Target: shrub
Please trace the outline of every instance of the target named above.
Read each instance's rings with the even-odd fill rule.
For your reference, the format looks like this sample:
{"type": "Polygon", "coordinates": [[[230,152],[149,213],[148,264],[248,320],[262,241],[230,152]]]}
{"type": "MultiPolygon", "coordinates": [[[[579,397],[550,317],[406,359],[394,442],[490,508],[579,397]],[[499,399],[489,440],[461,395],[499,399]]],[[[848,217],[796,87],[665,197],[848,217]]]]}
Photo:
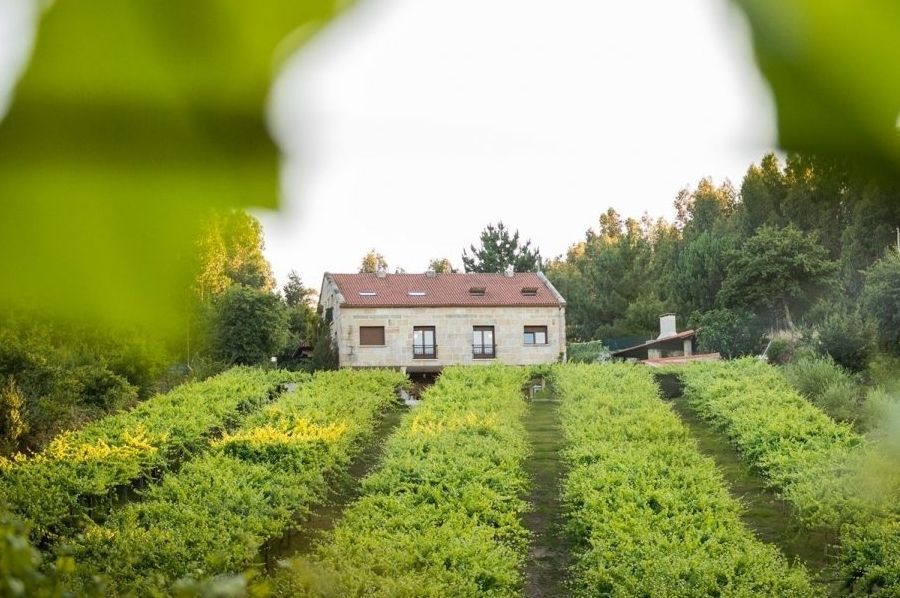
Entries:
{"type": "Polygon", "coordinates": [[[20,437],[27,431],[27,424],[24,420],[23,408],[24,404],[23,396],[13,377],[9,376],[5,384],[0,390],[0,438],[5,452],[16,451],[20,437]]]}
{"type": "Polygon", "coordinates": [[[836,311],[827,315],[817,327],[817,338],[820,349],[832,357],[838,364],[852,372],[858,372],[864,369],[874,348],[875,330],[871,322],[865,319],[857,313],[848,311],[836,311]]]}
{"type": "MultiPolygon", "coordinates": [[[[885,434],[883,447],[890,451],[887,458],[844,425],[836,424],[790,389],[771,367],[751,360],[724,364],[696,364],[684,369],[685,396],[703,417],[721,429],[737,447],[744,461],[759,470],[796,510],[801,523],[807,526],[826,526],[841,533],[839,560],[840,580],[851,594],[881,593],[892,596],[900,595],[900,513],[896,506],[896,494],[900,477],[897,471],[897,432],[885,434]],[[868,477],[875,481],[879,491],[863,491],[868,477]],[[868,476],[866,469],[873,469],[871,463],[878,475],[868,476]]],[[[833,381],[846,379],[832,373],[833,381]]]]}
{"type": "Polygon", "coordinates": [[[859,390],[855,382],[850,381],[833,384],[825,388],[821,394],[812,401],[836,421],[854,422],[861,417],[859,390]]]}
{"type": "Polygon", "coordinates": [[[896,389],[891,389],[879,386],[868,391],[859,413],[858,427],[863,431],[872,431],[877,429],[889,419],[893,412],[900,404],[900,390],[896,389]]]}
{"type": "Polygon", "coordinates": [[[863,313],[875,321],[878,331],[878,338],[882,347],[893,353],[900,353],[900,252],[889,250],[887,254],[868,269],[865,274],[866,281],[862,301],[863,313]]]}
{"type": "Polygon", "coordinates": [[[814,402],[831,386],[852,384],[852,377],[829,356],[804,356],[782,368],[783,375],[799,393],[814,402]]]}
{"type": "Polygon", "coordinates": [[[861,397],[859,387],[854,378],[828,355],[804,355],[794,362],[783,367],[782,371],[786,379],[797,391],[837,421],[853,422],[861,417],[861,397]]]}
{"type": "MultiPolygon", "coordinates": [[[[29,529],[25,523],[5,513],[0,513],[0,596],[24,596],[36,598],[54,598],[74,595],[70,590],[70,576],[74,569],[74,560],[70,556],[62,555],[51,563],[44,562],[41,553],[28,541],[29,529]]],[[[79,596],[103,596],[102,587],[93,582],[80,589],[79,596]]]]}
{"type": "Polygon", "coordinates": [[[527,532],[520,520],[527,507],[521,497],[528,483],[523,464],[529,450],[521,418],[526,407],[521,391],[529,372],[523,368],[494,366],[448,368],[426,392],[421,405],[404,418],[398,430],[387,441],[381,467],[362,482],[362,496],[350,506],[324,545],[309,559],[296,559],[275,582],[276,596],[478,596],[511,597],[520,595],[522,585],[521,572],[527,549],[527,532]]]}
{"type": "Polygon", "coordinates": [[[553,384],[562,402],[560,415],[566,445],[563,456],[569,468],[562,494],[569,516],[568,528],[576,540],[573,590],[575,596],[747,596],[754,595],[807,596],[813,593],[802,567],[791,568],[778,551],[756,539],[739,521],[740,505],[730,496],[713,462],[700,454],[688,430],[660,397],[648,370],[624,365],[560,365],[554,369],[553,384]]]}
{"type": "Polygon", "coordinates": [[[92,366],[81,366],[73,369],[69,372],[66,386],[69,392],[74,395],[79,403],[106,410],[118,409],[128,406],[138,398],[138,389],[121,376],[115,374],[104,367],[92,366]]]}
{"type": "Polygon", "coordinates": [[[795,351],[797,347],[796,342],[792,335],[786,334],[776,334],[770,341],[766,354],[767,359],[770,363],[781,364],[789,363],[793,359],[795,351]]]}
{"type": "Polygon", "coordinates": [[[374,430],[381,415],[396,399],[395,389],[406,380],[402,373],[384,370],[347,370],[317,374],[312,381],[248,416],[237,429],[212,442],[210,451],[186,463],[179,471],[147,489],[145,499],[115,511],[103,526],[92,525],[77,539],[76,553],[84,580],[99,572],[109,577],[110,595],[165,595],[177,578],[189,575],[200,577],[244,570],[254,563],[265,540],[279,535],[314,504],[324,501],[330,484],[345,468],[374,430]]]}
{"type": "Polygon", "coordinates": [[[896,356],[884,353],[878,353],[869,361],[865,375],[868,381],[872,384],[876,386],[882,387],[900,394],[900,356],[896,356]]]}
{"type": "Polygon", "coordinates": [[[603,360],[603,357],[609,355],[609,351],[600,340],[596,340],[580,343],[569,343],[567,346],[567,361],[573,363],[591,363],[603,360]]]}
{"type": "Polygon", "coordinates": [[[230,364],[256,365],[269,362],[270,357],[278,354],[286,342],[288,333],[288,315],[279,295],[236,284],[229,287],[216,301],[211,317],[211,352],[215,358],[230,364]]]}
{"type": "Polygon", "coordinates": [[[716,309],[702,314],[698,312],[692,315],[691,320],[694,327],[698,329],[697,336],[699,348],[704,352],[717,352],[728,358],[757,354],[765,347],[760,319],[749,311],[743,310],[716,309]]]}
{"type": "Polygon", "coordinates": [[[31,524],[34,537],[41,541],[75,533],[89,516],[104,516],[114,502],[111,493],[114,488],[150,478],[209,445],[209,437],[270,400],[279,384],[296,375],[246,368],[236,368],[204,382],[184,385],[164,395],[158,395],[139,404],[136,408],[100,419],[77,431],[66,432],[53,440],[44,451],[30,458],[18,454],[12,460],[0,460],[0,494],[11,511],[31,524]]]}
{"type": "MultiPolygon", "coordinates": [[[[752,359],[723,363],[693,364],[683,370],[684,396],[703,418],[722,430],[736,446],[742,457],[763,474],[771,485],[784,490],[786,499],[794,504],[802,521],[839,527],[842,522],[856,516],[855,505],[849,504],[840,493],[820,497],[821,483],[818,488],[809,484],[836,465],[840,465],[856,453],[863,440],[845,424],[836,423],[794,390],[776,368],[752,359]]],[[[834,380],[846,380],[846,374],[828,360],[825,365],[813,363],[814,370],[827,372],[827,386],[818,386],[819,377],[811,377],[816,383],[808,386],[812,393],[832,385],[834,380]]]]}
{"type": "Polygon", "coordinates": [[[339,366],[339,357],[336,345],[332,337],[330,325],[323,319],[319,319],[317,326],[317,334],[312,353],[309,362],[309,369],[316,371],[323,370],[336,370],[339,366]]]}

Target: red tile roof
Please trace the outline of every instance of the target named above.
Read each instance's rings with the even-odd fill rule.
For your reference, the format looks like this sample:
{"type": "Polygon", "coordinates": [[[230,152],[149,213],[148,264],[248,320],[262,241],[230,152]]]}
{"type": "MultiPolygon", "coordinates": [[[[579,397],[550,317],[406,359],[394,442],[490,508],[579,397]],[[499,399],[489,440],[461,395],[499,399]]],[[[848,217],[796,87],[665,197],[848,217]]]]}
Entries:
{"type": "Polygon", "coordinates": [[[459,273],[430,276],[423,274],[385,274],[383,278],[373,274],[326,274],[324,278],[333,280],[343,298],[342,307],[405,307],[409,306],[432,307],[465,306],[562,306],[566,303],[543,275],[536,273],[517,273],[510,277],[504,274],[459,273]],[[469,292],[474,288],[484,288],[484,295],[477,295],[469,292]],[[523,288],[537,291],[532,295],[523,295],[523,288]]]}

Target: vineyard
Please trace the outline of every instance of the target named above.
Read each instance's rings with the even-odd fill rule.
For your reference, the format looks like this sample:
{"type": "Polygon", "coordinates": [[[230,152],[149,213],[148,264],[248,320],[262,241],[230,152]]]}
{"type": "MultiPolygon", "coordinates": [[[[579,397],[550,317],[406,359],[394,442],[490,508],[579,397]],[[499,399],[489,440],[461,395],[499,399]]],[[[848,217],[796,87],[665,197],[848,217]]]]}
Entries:
{"type": "Polygon", "coordinates": [[[8,557],[0,561],[4,595],[18,595],[343,596],[541,596],[548,579],[571,596],[758,596],[893,595],[900,593],[900,512],[888,493],[869,494],[862,473],[877,451],[871,440],[832,420],[790,388],[775,368],[752,360],[691,365],[671,372],[683,386],[682,403],[710,425],[790,511],[786,515],[801,533],[830,530],[826,568],[787,557],[777,542],[765,542],[713,455],[706,454],[647,368],[621,364],[449,368],[412,408],[400,403],[397,390],[408,383],[401,373],[384,370],[343,370],[312,375],[239,368],[149,399],[137,407],[60,436],[43,453],[2,462],[0,492],[6,512],[0,522],[8,557]],[[352,498],[331,514],[329,524],[299,548],[284,544],[273,563],[267,556],[280,538],[313,533],[309,523],[343,488],[352,488],[352,498]],[[557,427],[527,425],[537,412],[524,389],[544,380],[557,427]],[[535,557],[561,536],[570,559],[558,571],[535,573],[535,557]],[[556,498],[530,505],[534,481],[544,478],[531,460],[538,445],[556,447],[539,461],[558,481],[542,493],[556,498]],[[351,474],[363,451],[379,455],[369,471],[351,474]],[[534,513],[560,518],[559,530],[534,525],[534,513]],[[396,428],[381,426],[388,414],[401,414],[396,428]],[[541,434],[558,435],[548,446],[541,434]]]}

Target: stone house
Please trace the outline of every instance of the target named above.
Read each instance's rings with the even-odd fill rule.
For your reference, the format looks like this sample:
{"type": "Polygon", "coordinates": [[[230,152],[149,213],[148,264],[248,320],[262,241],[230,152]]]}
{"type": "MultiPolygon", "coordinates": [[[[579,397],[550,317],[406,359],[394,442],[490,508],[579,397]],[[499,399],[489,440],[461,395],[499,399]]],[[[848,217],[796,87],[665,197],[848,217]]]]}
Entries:
{"type": "Polygon", "coordinates": [[[494,274],[454,273],[392,273],[324,274],[318,309],[331,327],[341,367],[396,367],[410,373],[438,372],[447,365],[501,363],[523,365],[551,363],[565,358],[565,300],[542,273],[505,273],[494,274]]]}

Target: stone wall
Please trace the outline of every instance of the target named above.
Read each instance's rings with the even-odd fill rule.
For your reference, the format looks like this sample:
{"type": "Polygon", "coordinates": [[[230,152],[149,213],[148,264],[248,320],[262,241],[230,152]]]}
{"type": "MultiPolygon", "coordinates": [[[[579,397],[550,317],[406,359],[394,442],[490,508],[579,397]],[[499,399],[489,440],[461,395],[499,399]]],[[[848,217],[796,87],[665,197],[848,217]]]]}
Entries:
{"type": "Polygon", "coordinates": [[[556,362],[565,351],[565,316],[563,307],[460,307],[412,308],[347,308],[335,309],[335,331],[341,367],[387,366],[392,367],[441,367],[454,364],[487,364],[495,362],[524,365],[556,362]],[[496,359],[474,359],[472,348],[474,326],[493,326],[496,349],[496,359]],[[413,358],[413,330],[415,326],[435,326],[436,358],[413,358]],[[385,346],[359,346],[359,326],[385,326],[385,346]],[[524,326],[547,326],[547,345],[525,345],[523,336],[524,326]]]}

